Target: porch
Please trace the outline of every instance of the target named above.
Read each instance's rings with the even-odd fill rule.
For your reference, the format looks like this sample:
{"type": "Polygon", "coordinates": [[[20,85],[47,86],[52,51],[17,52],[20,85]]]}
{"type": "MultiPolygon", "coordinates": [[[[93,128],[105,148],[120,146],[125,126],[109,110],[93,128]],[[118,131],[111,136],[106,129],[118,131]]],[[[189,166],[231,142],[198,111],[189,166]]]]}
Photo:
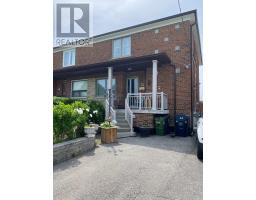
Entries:
{"type": "Polygon", "coordinates": [[[105,101],[106,111],[106,118],[111,117],[114,122],[116,119],[116,109],[124,109],[125,113],[125,119],[129,125],[131,132],[133,131],[133,123],[134,113],[169,114],[168,105],[168,95],[170,95],[168,90],[163,90],[163,85],[158,84],[158,72],[162,65],[169,64],[171,59],[164,53],[158,53],[160,54],[155,54],[138,57],[130,57],[118,59],[113,59],[109,61],[89,65],[68,67],[57,70],[54,71],[54,80],[67,80],[66,82],[67,88],[62,89],[61,85],[56,87],[56,91],[64,91],[67,96],[73,96],[73,94],[80,95],[73,98],[86,98],[88,97],[105,101]],[[79,91],[73,91],[73,85],[74,79],[77,83],[82,79],[85,89],[78,88],[74,87],[79,91]],[[87,96],[80,97],[83,93],[87,96]]]}

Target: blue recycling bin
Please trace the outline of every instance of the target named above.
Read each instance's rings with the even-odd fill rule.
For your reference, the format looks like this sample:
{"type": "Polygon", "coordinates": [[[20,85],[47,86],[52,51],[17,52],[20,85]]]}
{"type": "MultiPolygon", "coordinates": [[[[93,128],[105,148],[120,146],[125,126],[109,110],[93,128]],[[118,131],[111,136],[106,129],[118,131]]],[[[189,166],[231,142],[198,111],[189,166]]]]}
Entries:
{"type": "Polygon", "coordinates": [[[184,137],[189,136],[189,117],[183,114],[178,114],[177,116],[176,114],[175,121],[175,135],[178,136],[184,137]]]}

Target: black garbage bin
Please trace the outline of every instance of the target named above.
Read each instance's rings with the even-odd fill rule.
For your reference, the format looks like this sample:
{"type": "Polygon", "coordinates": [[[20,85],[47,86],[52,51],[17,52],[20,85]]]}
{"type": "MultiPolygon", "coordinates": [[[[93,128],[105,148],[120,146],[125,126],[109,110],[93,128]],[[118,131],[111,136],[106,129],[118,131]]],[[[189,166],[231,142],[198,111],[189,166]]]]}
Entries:
{"type": "Polygon", "coordinates": [[[189,117],[183,114],[178,114],[177,116],[176,114],[175,123],[175,135],[178,136],[184,137],[189,136],[189,117]]]}

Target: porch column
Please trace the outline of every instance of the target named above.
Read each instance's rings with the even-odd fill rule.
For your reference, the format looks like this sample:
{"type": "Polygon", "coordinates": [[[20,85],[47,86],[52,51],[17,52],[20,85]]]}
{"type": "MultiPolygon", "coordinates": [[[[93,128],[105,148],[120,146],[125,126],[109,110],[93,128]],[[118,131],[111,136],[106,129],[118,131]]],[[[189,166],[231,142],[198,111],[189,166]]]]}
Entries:
{"type": "Polygon", "coordinates": [[[108,77],[107,86],[108,92],[107,90],[108,96],[108,100],[110,105],[113,106],[112,103],[113,102],[112,99],[112,81],[113,71],[112,67],[108,67],[108,77]]]}
{"type": "Polygon", "coordinates": [[[153,65],[152,70],[152,110],[156,110],[157,108],[157,65],[158,61],[156,60],[152,60],[153,65]]]}

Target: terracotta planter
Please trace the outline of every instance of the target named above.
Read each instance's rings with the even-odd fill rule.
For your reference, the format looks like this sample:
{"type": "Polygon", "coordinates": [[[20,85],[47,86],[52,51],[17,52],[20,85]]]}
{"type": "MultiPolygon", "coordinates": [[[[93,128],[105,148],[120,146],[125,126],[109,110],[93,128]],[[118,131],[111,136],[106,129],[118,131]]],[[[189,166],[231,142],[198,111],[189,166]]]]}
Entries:
{"type": "Polygon", "coordinates": [[[117,142],[117,128],[115,127],[111,128],[101,128],[101,142],[106,144],[110,143],[114,143],[117,142]]]}

